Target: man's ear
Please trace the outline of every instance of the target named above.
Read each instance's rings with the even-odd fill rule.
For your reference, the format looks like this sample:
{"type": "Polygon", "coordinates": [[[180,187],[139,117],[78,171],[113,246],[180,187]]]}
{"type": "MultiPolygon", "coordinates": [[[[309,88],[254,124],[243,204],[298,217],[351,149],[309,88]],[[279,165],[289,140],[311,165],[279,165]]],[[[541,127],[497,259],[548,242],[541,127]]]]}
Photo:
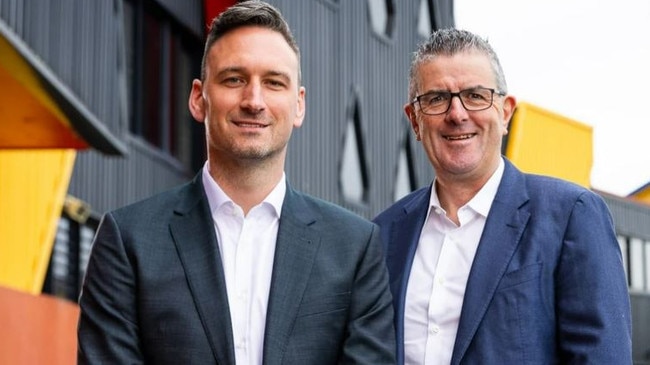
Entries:
{"type": "Polygon", "coordinates": [[[504,131],[503,135],[506,135],[508,133],[508,129],[509,123],[512,117],[516,107],[517,102],[515,97],[511,95],[506,95],[504,99],[503,108],[503,125],[504,131]]]}
{"type": "Polygon", "coordinates": [[[414,106],[412,103],[408,103],[404,105],[404,111],[411,125],[411,127],[415,134],[416,138],[416,140],[420,141],[419,126],[417,120],[415,111],[414,106]]]}
{"type": "Polygon", "coordinates": [[[305,97],[306,95],[306,90],[304,86],[301,86],[298,91],[297,107],[296,112],[296,116],[293,124],[295,128],[300,128],[304,120],[306,109],[305,97]]]}
{"type": "Polygon", "coordinates": [[[192,87],[190,93],[188,103],[189,110],[194,119],[198,122],[203,123],[205,120],[205,100],[203,96],[202,83],[199,79],[194,79],[192,83],[192,87]]]}

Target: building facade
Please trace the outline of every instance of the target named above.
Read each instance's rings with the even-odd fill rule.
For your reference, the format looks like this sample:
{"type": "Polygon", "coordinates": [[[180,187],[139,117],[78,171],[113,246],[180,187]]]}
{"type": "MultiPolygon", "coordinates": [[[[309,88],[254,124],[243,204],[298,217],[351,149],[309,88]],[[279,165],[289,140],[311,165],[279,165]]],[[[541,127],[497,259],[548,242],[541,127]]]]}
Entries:
{"type": "MultiPolygon", "coordinates": [[[[186,106],[192,79],[198,77],[206,26],[212,17],[235,0],[48,0],[37,3],[31,0],[0,0],[0,34],[29,54],[30,67],[40,71],[40,79],[51,82],[34,83],[63,110],[71,134],[86,142],[67,148],[78,148],[62,207],[47,270],[42,285],[43,292],[76,300],[94,233],[103,212],[137,201],[191,179],[206,160],[203,126],[192,119],[186,106]]],[[[307,109],[306,120],[290,141],[286,169],[288,181],[296,188],[339,204],[369,219],[407,192],[431,183],[434,176],[427,158],[415,142],[402,108],[407,99],[407,76],[412,53],[434,28],[454,27],[453,0],[271,0],[283,13],[295,33],[300,48],[307,109]]],[[[650,363],[650,206],[603,194],[612,211],[625,259],[633,305],[635,358],[640,365],[650,363]]],[[[21,130],[0,129],[4,135],[22,134],[21,130]]],[[[35,148],[26,144],[10,149],[35,148]]]]}

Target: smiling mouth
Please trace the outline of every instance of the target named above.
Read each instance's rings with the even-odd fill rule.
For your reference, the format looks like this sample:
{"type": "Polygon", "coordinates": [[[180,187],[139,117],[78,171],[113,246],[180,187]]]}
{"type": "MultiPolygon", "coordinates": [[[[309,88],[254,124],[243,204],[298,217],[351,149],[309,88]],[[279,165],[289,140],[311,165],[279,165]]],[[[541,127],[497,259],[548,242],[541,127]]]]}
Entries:
{"type": "Polygon", "coordinates": [[[464,140],[469,139],[475,136],[477,134],[461,134],[463,135],[448,136],[444,136],[445,139],[449,141],[453,141],[464,140]]]}
{"type": "Polygon", "coordinates": [[[238,122],[234,122],[235,125],[239,127],[248,128],[265,128],[266,126],[267,125],[256,123],[238,122]]]}

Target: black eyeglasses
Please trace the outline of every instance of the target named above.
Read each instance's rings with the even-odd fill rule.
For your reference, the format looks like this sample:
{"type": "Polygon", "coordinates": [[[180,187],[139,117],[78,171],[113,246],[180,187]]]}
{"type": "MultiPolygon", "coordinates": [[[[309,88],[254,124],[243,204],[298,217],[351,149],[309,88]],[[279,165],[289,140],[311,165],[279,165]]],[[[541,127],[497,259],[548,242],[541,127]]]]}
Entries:
{"type": "Polygon", "coordinates": [[[488,109],[493,103],[493,98],[495,93],[501,97],[507,94],[490,88],[477,87],[463,90],[456,93],[445,91],[441,91],[429,92],[415,97],[411,102],[413,104],[417,102],[422,113],[429,115],[438,115],[446,113],[449,109],[451,105],[452,98],[456,96],[460,99],[461,103],[466,110],[471,111],[478,111],[488,109]]]}

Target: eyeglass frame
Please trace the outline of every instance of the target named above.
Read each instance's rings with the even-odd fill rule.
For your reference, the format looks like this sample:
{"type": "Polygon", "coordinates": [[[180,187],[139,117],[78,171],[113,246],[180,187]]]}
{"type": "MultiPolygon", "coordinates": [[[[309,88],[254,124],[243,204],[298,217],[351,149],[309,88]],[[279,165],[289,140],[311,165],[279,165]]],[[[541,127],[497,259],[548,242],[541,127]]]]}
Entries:
{"type": "Polygon", "coordinates": [[[423,94],[418,95],[411,100],[411,105],[417,103],[421,112],[426,115],[441,115],[447,113],[451,107],[453,97],[458,97],[463,107],[466,111],[480,111],[489,109],[493,105],[494,101],[494,95],[502,96],[506,96],[507,92],[499,91],[495,88],[477,87],[472,88],[464,89],[458,92],[442,91],[429,91],[423,94]],[[444,111],[437,113],[428,113],[424,111],[422,107],[420,102],[420,98],[427,95],[434,94],[434,93],[445,94],[449,94],[449,101],[447,107],[444,111]],[[465,92],[471,91],[474,90],[490,90],[490,103],[485,108],[479,109],[468,109],[462,99],[460,95],[465,92]]]}

